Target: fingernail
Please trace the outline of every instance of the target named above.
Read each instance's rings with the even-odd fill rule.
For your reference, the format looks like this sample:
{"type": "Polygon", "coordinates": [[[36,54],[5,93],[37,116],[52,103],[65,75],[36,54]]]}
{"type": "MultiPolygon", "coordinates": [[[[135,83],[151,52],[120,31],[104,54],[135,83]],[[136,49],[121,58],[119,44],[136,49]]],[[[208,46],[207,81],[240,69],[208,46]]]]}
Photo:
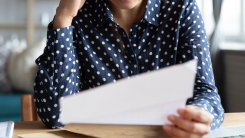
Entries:
{"type": "Polygon", "coordinates": [[[166,131],[170,131],[171,129],[171,127],[169,125],[165,125],[164,127],[166,131]]]}
{"type": "Polygon", "coordinates": [[[172,114],[169,118],[170,121],[174,121],[175,119],[175,118],[172,114]]]}

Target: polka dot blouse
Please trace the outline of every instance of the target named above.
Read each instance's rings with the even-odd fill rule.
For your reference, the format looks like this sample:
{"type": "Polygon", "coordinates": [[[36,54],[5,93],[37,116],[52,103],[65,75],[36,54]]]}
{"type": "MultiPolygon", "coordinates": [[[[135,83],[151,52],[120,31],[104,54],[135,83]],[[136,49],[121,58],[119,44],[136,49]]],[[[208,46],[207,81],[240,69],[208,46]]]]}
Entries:
{"type": "Polygon", "coordinates": [[[60,121],[59,114],[62,110],[59,106],[58,99],[68,95],[73,95],[84,90],[91,89],[107,83],[115,82],[120,79],[125,78],[142,73],[151,71],[177,64],[186,62],[192,59],[198,59],[197,71],[194,89],[194,97],[187,100],[186,105],[194,105],[210,112],[213,116],[213,121],[211,125],[211,130],[220,126],[224,118],[224,111],[215,85],[210,57],[208,40],[207,38],[203,20],[195,0],[148,0],[144,17],[139,21],[133,24],[128,35],[124,29],[115,21],[111,12],[105,0],[87,0],[83,7],[79,10],[77,15],[73,20],[71,26],[64,28],[53,30],[53,22],[49,23],[47,35],[47,44],[42,55],[35,61],[39,68],[35,79],[34,88],[34,99],[36,106],[36,110],[44,124],[50,128],[56,128],[64,126],[60,121]]]}

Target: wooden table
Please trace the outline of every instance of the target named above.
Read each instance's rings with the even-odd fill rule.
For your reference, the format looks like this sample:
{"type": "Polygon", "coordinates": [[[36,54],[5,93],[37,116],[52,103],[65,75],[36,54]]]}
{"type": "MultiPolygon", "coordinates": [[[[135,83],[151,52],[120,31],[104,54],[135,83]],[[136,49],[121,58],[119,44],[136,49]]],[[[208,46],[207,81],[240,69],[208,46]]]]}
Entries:
{"type": "MultiPolygon", "coordinates": [[[[121,125],[101,125],[81,124],[70,124],[65,126],[65,129],[77,133],[95,137],[167,137],[168,135],[163,130],[161,126],[143,126],[121,125]]],[[[47,129],[47,128],[42,122],[38,121],[34,121],[30,122],[15,122],[13,137],[19,137],[16,135],[33,133],[48,132],[54,132],[58,130],[56,129],[47,129]]],[[[245,113],[227,113],[226,112],[224,121],[222,125],[223,126],[245,125],[245,113]]]]}

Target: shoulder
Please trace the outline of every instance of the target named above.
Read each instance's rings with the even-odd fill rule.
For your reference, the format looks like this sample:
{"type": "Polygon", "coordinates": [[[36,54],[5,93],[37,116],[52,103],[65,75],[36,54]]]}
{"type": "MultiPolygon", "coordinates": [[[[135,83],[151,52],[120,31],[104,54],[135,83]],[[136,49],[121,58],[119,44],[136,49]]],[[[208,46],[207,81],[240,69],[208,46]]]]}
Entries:
{"type": "Polygon", "coordinates": [[[169,3],[174,3],[172,2],[180,4],[182,3],[191,2],[196,2],[196,0],[161,0],[162,2],[169,3]]]}
{"type": "Polygon", "coordinates": [[[196,4],[196,0],[161,0],[161,6],[176,8],[179,8],[179,10],[183,10],[184,9],[188,6],[191,5],[195,5],[196,4]]]}
{"type": "Polygon", "coordinates": [[[199,11],[198,8],[199,10],[196,0],[161,0],[161,12],[160,10],[161,14],[167,15],[165,16],[166,18],[168,14],[170,18],[171,17],[176,17],[176,16],[180,18],[184,17],[182,16],[188,16],[192,11],[192,14],[194,10],[194,14],[195,13],[199,11]]]}

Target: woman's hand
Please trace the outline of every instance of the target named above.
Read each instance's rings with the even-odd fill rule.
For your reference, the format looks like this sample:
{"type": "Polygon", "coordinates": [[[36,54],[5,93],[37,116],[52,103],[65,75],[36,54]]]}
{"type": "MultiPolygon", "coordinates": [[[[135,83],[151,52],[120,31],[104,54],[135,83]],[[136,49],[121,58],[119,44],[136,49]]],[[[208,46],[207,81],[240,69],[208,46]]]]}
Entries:
{"type": "Polygon", "coordinates": [[[168,118],[168,120],[172,122],[175,125],[164,125],[163,127],[166,132],[172,137],[180,137],[189,138],[196,137],[194,138],[202,137],[210,132],[210,124],[211,124],[213,119],[212,115],[208,112],[196,106],[189,105],[185,107],[187,108],[180,109],[178,110],[178,114],[181,116],[179,117],[173,115],[169,115],[168,118]]]}
{"type": "Polygon", "coordinates": [[[60,0],[60,2],[56,12],[53,28],[54,29],[66,27],[70,26],[73,19],[77,14],[78,10],[83,6],[86,0],[60,0]]]}

